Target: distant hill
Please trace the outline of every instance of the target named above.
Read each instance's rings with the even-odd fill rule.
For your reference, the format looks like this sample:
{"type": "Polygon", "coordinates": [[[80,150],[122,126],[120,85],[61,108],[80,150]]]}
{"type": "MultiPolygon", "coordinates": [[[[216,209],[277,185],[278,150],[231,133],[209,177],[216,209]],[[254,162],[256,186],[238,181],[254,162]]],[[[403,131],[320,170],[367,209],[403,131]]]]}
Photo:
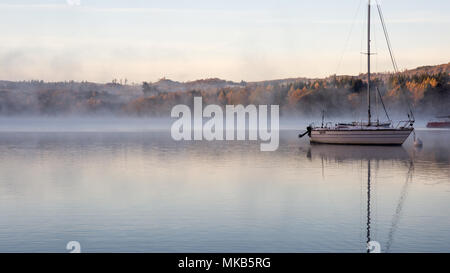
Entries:
{"type": "Polygon", "coordinates": [[[216,78],[202,79],[193,81],[183,82],[174,81],[166,78],[163,78],[158,81],[153,83],[146,83],[148,91],[152,94],[164,92],[183,92],[193,90],[206,91],[217,90],[218,88],[233,87],[243,86],[246,84],[243,82],[237,83],[216,78]]]}
{"type": "MultiPolygon", "coordinates": [[[[269,85],[289,84],[297,82],[320,80],[320,78],[315,78],[298,77],[294,78],[290,78],[269,80],[250,82],[243,82],[245,81],[238,82],[228,81],[218,78],[202,79],[193,81],[183,82],[174,81],[169,79],[163,78],[158,81],[153,83],[149,83],[150,85],[155,87],[161,92],[182,92],[192,90],[197,90],[204,91],[227,87],[241,87],[248,86],[269,85]]],[[[412,69],[402,71],[401,74],[410,76],[420,74],[427,74],[450,73],[450,63],[431,66],[423,66],[412,69]]],[[[393,74],[392,72],[384,72],[380,73],[373,73],[373,76],[385,80],[393,74]]],[[[354,76],[348,75],[339,75],[335,77],[353,77],[362,78],[367,77],[367,73],[354,76]]],[[[325,79],[327,79],[334,76],[330,76],[325,79]]]]}
{"type": "MultiPolygon", "coordinates": [[[[426,74],[431,75],[435,74],[444,73],[450,75],[450,62],[446,64],[423,66],[411,69],[407,69],[400,72],[401,75],[411,76],[421,74],[426,74]]],[[[299,77],[297,78],[291,78],[270,80],[255,82],[250,82],[250,84],[260,85],[261,84],[286,84],[293,83],[301,81],[311,81],[320,80],[320,78],[311,78],[299,77]]],[[[394,72],[375,72],[377,73],[372,73],[373,77],[385,80],[392,76],[394,72]]],[[[354,77],[362,79],[367,77],[367,73],[363,73],[359,75],[330,75],[324,79],[330,79],[334,77],[340,78],[347,77],[354,77]]]]}
{"type": "Polygon", "coordinates": [[[446,64],[437,65],[433,66],[424,66],[418,67],[414,69],[409,70],[405,70],[404,72],[401,72],[408,75],[421,74],[427,74],[450,73],[450,62],[446,64]]]}

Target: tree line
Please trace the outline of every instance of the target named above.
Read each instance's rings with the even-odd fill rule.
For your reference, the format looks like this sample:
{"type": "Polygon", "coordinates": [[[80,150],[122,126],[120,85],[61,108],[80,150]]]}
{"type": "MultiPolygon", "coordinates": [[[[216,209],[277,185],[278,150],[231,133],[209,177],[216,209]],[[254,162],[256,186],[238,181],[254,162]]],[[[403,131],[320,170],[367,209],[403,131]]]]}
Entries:
{"type": "MultiPolygon", "coordinates": [[[[143,116],[168,116],[172,107],[178,103],[192,105],[194,96],[202,96],[205,104],[231,105],[244,104],[278,104],[282,115],[319,115],[324,109],[330,115],[356,114],[365,111],[367,98],[367,83],[365,75],[353,76],[338,76],[334,75],[323,79],[298,79],[258,82],[243,82],[236,84],[215,79],[200,81],[190,85],[166,83],[164,89],[155,84],[144,82],[142,86],[117,84],[98,84],[83,82],[46,83],[41,81],[17,82],[0,82],[0,115],[13,115],[30,114],[34,115],[107,114],[143,116]],[[176,86],[176,90],[171,91],[171,86],[176,86]]],[[[373,103],[382,98],[388,108],[403,111],[409,103],[416,111],[432,114],[444,113],[450,109],[450,95],[449,72],[436,73],[396,74],[375,74],[371,82],[373,103]]]]}

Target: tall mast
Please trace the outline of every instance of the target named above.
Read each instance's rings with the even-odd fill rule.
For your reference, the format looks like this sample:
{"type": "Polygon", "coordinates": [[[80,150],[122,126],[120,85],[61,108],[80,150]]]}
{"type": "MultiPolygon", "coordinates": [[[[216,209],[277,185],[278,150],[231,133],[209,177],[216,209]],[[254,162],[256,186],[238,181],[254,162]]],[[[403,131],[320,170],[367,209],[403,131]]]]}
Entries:
{"type": "Polygon", "coordinates": [[[371,10],[370,12],[371,4],[370,6],[371,2],[372,1],[368,0],[368,35],[367,46],[368,66],[368,78],[367,91],[368,111],[368,126],[372,125],[371,124],[371,105],[370,86],[370,54],[371,56],[370,49],[370,21],[371,10]]]}

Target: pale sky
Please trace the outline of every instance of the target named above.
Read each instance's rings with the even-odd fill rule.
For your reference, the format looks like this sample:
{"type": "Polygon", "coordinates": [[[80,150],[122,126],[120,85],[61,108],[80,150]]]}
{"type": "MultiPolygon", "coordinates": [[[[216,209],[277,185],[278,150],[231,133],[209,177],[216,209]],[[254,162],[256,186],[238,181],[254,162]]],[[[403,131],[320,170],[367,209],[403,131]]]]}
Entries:
{"type": "MultiPolygon", "coordinates": [[[[148,1],[130,0],[0,0],[0,80],[19,80],[42,79],[46,81],[74,80],[79,81],[109,82],[114,78],[127,78],[129,82],[155,81],[163,77],[183,81],[214,77],[237,81],[249,81],[296,77],[322,77],[334,74],[356,74],[366,71],[365,58],[359,53],[365,50],[367,0],[260,0],[256,1],[232,0],[223,1],[207,0],[152,0],[148,1]]],[[[450,59],[450,0],[378,0],[382,7],[398,65],[402,69],[425,65],[448,63],[450,59]]],[[[373,56],[373,70],[378,71],[392,70],[389,57],[375,6],[373,6],[373,28],[372,47],[378,54],[373,56]]]]}

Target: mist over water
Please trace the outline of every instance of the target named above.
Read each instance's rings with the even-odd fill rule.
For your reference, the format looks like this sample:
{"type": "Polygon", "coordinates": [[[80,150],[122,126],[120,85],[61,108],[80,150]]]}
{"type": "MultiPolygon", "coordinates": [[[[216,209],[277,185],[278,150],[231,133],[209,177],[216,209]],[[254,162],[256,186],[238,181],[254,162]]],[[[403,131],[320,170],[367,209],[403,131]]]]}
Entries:
{"type": "Polygon", "coordinates": [[[174,119],[166,118],[141,118],[108,116],[98,117],[72,116],[74,117],[0,117],[0,132],[135,132],[157,130],[170,130],[170,126],[174,119]]]}
{"type": "MultiPolygon", "coordinates": [[[[402,147],[311,145],[306,138],[298,139],[299,130],[280,130],[280,148],[274,152],[260,152],[258,141],[173,141],[169,130],[170,120],[136,119],[26,119],[0,122],[0,234],[0,252],[66,252],[65,246],[68,241],[80,241],[83,252],[105,251],[110,252],[193,252],[197,251],[248,252],[366,252],[368,165],[370,160],[371,174],[370,228],[372,240],[380,241],[382,252],[448,252],[450,243],[447,209],[450,205],[450,163],[449,130],[418,130],[416,135],[424,141],[423,149],[413,148],[411,136],[402,147]]],[[[288,120],[281,122],[285,128],[292,127],[303,129],[307,120],[288,120]]]]}
{"type": "MultiPolygon", "coordinates": [[[[78,116],[80,117],[36,117],[0,117],[0,133],[3,132],[145,132],[162,130],[166,130],[170,131],[172,125],[177,118],[133,117],[116,117],[112,116],[94,117],[78,116]]],[[[321,126],[322,116],[312,115],[305,117],[301,116],[295,117],[285,117],[281,116],[279,119],[279,126],[280,130],[297,130],[304,131],[306,127],[312,123],[317,126],[321,126]]],[[[357,120],[354,116],[346,115],[347,116],[331,117],[325,116],[324,121],[325,125],[333,125],[340,122],[365,121],[366,123],[367,117],[359,117],[357,120]]],[[[422,117],[416,120],[414,127],[418,130],[426,129],[426,123],[430,120],[422,117]]],[[[399,116],[393,116],[393,125],[395,126],[399,120],[407,120],[406,116],[399,116]]],[[[203,118],[204,123],[211,118],[203,118]]],[[[386,121],[386,119],[380,118],[380,121],[386,121]]],[[[248,115],[247,120],[246,128],[248,128],[248,115]]],[[[269,126],[270,124],[270,115],[269,117],[269,126]]]]}

